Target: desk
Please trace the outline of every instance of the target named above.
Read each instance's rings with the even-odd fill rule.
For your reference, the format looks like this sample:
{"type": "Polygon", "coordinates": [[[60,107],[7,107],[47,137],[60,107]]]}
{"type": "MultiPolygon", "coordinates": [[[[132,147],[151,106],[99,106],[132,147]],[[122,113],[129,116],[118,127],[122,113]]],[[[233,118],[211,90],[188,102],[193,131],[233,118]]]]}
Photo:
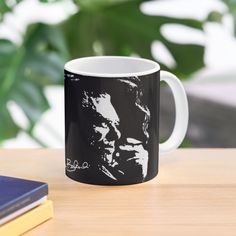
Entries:
{"type": "Polygon", "coordinates": [[[181,236],[201,236],[205,235],[224,236],[236,235],[236,149],[180,149],[172,153],[161,156],[159,175],[154,179],[146,183],[128,186],[109,187],[81,184],[67,178],[64,174],[64,150],[41,149],[17,150],[2,150],[0,152],[0,174],[44,181],[49,184],[49,199],[53,200],[55,213],[54,218],[28,232],[26,236],[47,236],[96,235],[100,236],[109,235],[113,236],[118,235],[132,236],[143,235],[147,236],[151,235],[160,236],[170,235],[181,236]]]}

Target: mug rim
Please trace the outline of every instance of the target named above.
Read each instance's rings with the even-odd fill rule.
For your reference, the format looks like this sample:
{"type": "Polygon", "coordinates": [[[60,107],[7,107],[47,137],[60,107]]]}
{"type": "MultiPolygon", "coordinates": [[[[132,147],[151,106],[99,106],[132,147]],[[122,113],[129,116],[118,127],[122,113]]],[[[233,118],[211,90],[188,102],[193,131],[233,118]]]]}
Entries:
{"type": "Polygon", "coordinates": [[[156,62],[149,59],[136,57],[122,56],[91,56],[87,57],[83,57],[74,59],[69,61],[65,64],[64,69],[65,70],[72,73],[85,76],[98,77],[104,77],[115,78],[128,77],[143,76],[152,74],[159,71],[160,69],[160,65],[156,62]],[[103,59],[108,60],[106,59],[115,60],[123,60],[136,62],[145,64],[151,68],[149,69],[143,70],[135,72],[121,73],[92,72],[87,71],[78,69],[79,68],[75,68],[76,66],[78,67],[78,64],[83,62],[97,60],[105,60],[103,59]]]}

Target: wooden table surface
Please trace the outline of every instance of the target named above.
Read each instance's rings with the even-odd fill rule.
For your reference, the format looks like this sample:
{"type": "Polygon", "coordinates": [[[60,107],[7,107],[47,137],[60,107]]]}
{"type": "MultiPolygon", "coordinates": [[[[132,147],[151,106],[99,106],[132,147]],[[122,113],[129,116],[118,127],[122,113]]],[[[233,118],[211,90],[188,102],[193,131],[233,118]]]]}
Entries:
{"type": "Polygon", "coordinates": [[[160,166],[159,175],[154,179],[146,183],[136,185],[113,187],[97,186],[82,184],[69,179],[64,174],[64,150],[35,149],[27,150],[1,150],[0,151],[0,174],[49,182],[49,197],[54,203],[55,217],[25,234],[31,236],[43,236],[98,235],[125,235],[129,236],[133,235],[158,236],[166,235],[185,236],[200,236],[204,235],[225,236],[236,235],[236,149],[181,149],[160,157],[160,166]]]}

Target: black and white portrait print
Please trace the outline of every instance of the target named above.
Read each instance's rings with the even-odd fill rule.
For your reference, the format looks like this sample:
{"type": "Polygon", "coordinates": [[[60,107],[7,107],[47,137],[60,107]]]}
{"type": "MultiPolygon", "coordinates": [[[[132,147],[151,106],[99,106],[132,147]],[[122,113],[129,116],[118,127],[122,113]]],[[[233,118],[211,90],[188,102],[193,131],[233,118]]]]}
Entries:
{"type": "Polygon", "coordinates": [[[124,183],[128,180],[131,182],[143,182],[147,176],[150,156],[149,149],[151,111],[148,105],[150,98],[144,94],[144,86],[140,78],[136,77],[118,79],[83,77],[77,78],[76,75],[70,74],[70,78],[67,82],[66,101],[66,159],[66,164],[67,172],[74,174],[78,174],[81,180],[87,182],[94,182],[94,179],[101,183],[124,183]]]}

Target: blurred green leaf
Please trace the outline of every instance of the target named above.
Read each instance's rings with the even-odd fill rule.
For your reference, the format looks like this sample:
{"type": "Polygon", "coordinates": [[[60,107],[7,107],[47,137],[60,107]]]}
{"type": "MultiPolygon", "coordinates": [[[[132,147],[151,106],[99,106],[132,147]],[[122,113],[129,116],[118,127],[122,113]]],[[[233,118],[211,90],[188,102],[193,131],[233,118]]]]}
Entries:
{"type": "Polygon", "coordinates": [[[192,147],[192,143],[187,139],[184,139],[181,145],[180,144],[180,148],[191,148],[192,147]]]}
{"type": "Polygon", "coordinates": [[[0,142],[5,141],[3,140],[9,139],[16,136],[20,129],[19,128],[14,122],[11,115],[10,114],[6,106],[2,106],[1,104],[0,109],[0,142]]]}
{"type": "Polygon", "coordinates": [[[38,0],[43,3],[47,3],[58,2],[60,0],[38,0]]]}
{"type": "MultiPolygon", "coordinates": [[[[180,19],[162,16],[152,16],[143,14],[140,10],[140,0],[124,1],[99,1],[93,4],[93,9],[96,9],[95,5],[103,3],[108,3],[107,7],[100,8],[92,11],[88,10],[88,6],[92,5],[91,1],[78,0],[79,3],[87,2],[87,8],[83,8],[76,14],[66,21],[62,26],[67,41],[72,58],[94,55],[127,55],[136,54],[142,57],[154,59],[151,52],[151,43],[155,40],[161,41],[169,50],[177,63],[177,67],[172,70],[174,72],[178,75],[185,77],[199,69],[204,65],[203,61],[204,47],[199,45],[179,44],[171,42],[164,38],[160,32],[160,30],[163,25],[172,23],[179,24],[191,27],[195,29],[202,30],[202,22],[196,20],[186,19],[180,19]]],[[[165,69],[164,64],[161,68],[165,69]]]]}
{"type": "MultiPolygon", "coordinates": [[[[27,32],[24,36],[22,45],[17,46],[7,40],[0,40],[0,141],[16,136],[20,129],[12,118],[8,108],[9,102],[14,101],[23,111],[29,121],[29,127],[25,130],[28,134],[42,145],[44,144],[32,136],[32,131],[36,123],[44,112],[49,108],[49,104],[45,96],[44,91],[45,87],[56,84],[63,84],[63,69],[65,61],[72,58],[94,55],[135,55],[147,58],[154,59],[151,50],[151,45],[153,41],[158,40],[162,42],[169,50],[176,61],[177,66],[171,69],[162,64],[162,69],[167,69],[173,72],[181,78],[186,78],[195,71],[203,67],[203,61],[204,47],[199,45],[183,44],[178,44],[170,41],[161,34],[161,27],[167,24],[178,24],[190,27],[196,29],[202,30],[202,22],[190,19],[180,19],[172,17],[160,16],[152,16],[143,14],[140,9],[140,5],[145,0],[74,0],[74,3],[78,4],[80,11],[59,25],[51,25],[35,24],[28,27],[27,32]]],[[[0,1],[0,14],[3,14],[13,9],[15,4],[8,6],[5,1],[0,1]]],[[[61,0],[38,0],[45,3],[59,2],[61,0]]],[[[21,1],[17,0],[16,3],[21,1]]]]}
{"type": "Polygon", "coordinates": [[[96,0],[96,2],[93,0],[74,0],[74,2],[78,4],[82,10],[86,10],[89,11],[94,10],[98,10],[102,8],[126,2],[136,1],[138,0],[96,0]]]}
{"type": "Polygon", "coordinates": [[[63,67],[65,62],[68,58],[68,54],[63,40],[63,36],[57,27],[52,27],[40,24],[29,27],[24,43],[18,47],[9,41],[5,40],[0,40],[0,94],[1,98],[0,103],[0,121],[1,125],[0,134],[0,141],[7,138],[11,138],[17,135],[19,128],[14,122],[9,113],[7,105],[9,101],[14,101],[24,112],[30,123],[29,130],[32,130],[36,123],[43,113],[49,108],[49,104],[45,96],[44,91],[45,86],[56,84],[62,84],[63,80],[63,67]]]}
{"type": "Polygon", "coordinates": [[[228,7],[229,11],[233,17],[234,21],[234,33],[236,37],[236,0],[222,0],[228,7]]]}
{"type": "Polygon", "coordinates": [[[11,12],[16,5],[22,1],[23,0],[16,0],[12,1],[0,0],[0,22],[2,19],[4,14],[8,12],[11,12]]]}
{"type": "Polygon", "coordinates": [[[207,18],[207,21],[211,22],[215,22],[222,23],[223,14],[217,11],[214,11],[210,12],[210,13],[207,18]]]}
{"type": "Polygon", "coordinates": [[[7,5],[5,1],[0,1],[0,14],[3,14],[9,11],[11,11],[11,8],[7,5]]]}

